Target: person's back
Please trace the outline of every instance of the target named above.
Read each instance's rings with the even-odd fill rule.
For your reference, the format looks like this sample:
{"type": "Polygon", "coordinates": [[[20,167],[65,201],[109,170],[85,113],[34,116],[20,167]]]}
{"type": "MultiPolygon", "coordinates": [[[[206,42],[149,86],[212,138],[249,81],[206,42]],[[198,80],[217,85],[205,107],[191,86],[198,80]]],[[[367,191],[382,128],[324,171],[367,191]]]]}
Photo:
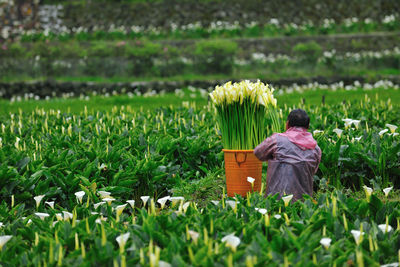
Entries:
{"type": "Polygon", "coordinates": [[[268,160],[267,183],[267,195],[279,193],[279,196],[293,194],[293,200],[301,199],[303,194],[312,195],[313,189],[313,177],[318,168],[319,163],[321,159],[321,151],[311,134],[307,131],[309,124],[309,119],[305,111],[300,109],[292,111],[289,115],[285,133],[274,134],[268,138],[255,148],[254,153],[260,160],[264,161],[268,160]]]}

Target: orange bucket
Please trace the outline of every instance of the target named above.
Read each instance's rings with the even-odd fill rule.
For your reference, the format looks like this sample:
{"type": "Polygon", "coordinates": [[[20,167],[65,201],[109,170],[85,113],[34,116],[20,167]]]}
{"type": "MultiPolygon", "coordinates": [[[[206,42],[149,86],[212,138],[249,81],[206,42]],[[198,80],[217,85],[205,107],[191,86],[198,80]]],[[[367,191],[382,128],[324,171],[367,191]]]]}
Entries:
{"type": "Polygon", "coordinates": [[[236,194],[246,196],[247,192],[251,192],[252,188],[251,184],[247,181],[247,177],[251,177],[255,179],[253,187],[253,191],[258,191],[261,189],[262,171],[262,163],[253,153],[254,150],[231,150],[223,149],[224,155],[225,167],[227,190],[228,197],[232,197],[236,194]]]}

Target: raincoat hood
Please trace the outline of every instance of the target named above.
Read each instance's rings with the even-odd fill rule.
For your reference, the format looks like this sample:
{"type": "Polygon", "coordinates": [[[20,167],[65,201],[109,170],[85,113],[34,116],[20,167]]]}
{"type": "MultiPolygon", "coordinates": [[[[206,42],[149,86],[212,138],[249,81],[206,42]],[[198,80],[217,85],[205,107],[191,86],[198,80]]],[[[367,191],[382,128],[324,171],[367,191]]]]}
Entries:
{"type": "Polygon", "coordinates": [[[314,139],[311,133],[307,132],[307,129],[300,127],[290,127],[286,132],[278,134],[281,136],[284,136],[288,138],[291,142],[295,144],[304,150],[310,149],[314,149],[317,145],[317,143],[314,139]]]}

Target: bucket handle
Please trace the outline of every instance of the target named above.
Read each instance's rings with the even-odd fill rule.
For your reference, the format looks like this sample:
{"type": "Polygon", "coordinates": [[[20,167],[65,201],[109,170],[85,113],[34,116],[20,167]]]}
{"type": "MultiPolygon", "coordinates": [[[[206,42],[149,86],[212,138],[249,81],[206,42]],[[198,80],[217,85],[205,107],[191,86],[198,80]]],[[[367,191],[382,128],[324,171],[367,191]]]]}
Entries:
{"type": "Polygon", "coordinates": [[[241,164],[246,162],[247,158],[247,153],[241,152],[235,152],[235,158],[237,165],[238,163],[239,168],[241,164]],[[243,153],[244,155],[245,156],[243,161],[238,161],[237,156],[239,153],[243,153]]]}

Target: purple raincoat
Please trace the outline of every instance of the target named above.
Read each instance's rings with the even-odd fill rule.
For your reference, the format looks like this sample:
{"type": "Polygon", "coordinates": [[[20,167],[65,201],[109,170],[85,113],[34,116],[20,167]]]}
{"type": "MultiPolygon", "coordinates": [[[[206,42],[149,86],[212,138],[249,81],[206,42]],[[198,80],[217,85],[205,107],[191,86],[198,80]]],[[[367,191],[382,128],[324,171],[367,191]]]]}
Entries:
{"type": "Polygon", "coordinates": [[[265,140],[255,148],[254,153],[261,161],[268,161],[267,182],[267,188],[266,195],[272,195],[279,193],[280,197],[286,195],[293,194],[293,201],[301,199],[303,194],[307,194],[311,196],[313,191],[313,177],[317,170],[321,159],[321,151],[313,137],[305,128],[299,127],[291,127],[285,133],[275,134],[265,140]]]}

